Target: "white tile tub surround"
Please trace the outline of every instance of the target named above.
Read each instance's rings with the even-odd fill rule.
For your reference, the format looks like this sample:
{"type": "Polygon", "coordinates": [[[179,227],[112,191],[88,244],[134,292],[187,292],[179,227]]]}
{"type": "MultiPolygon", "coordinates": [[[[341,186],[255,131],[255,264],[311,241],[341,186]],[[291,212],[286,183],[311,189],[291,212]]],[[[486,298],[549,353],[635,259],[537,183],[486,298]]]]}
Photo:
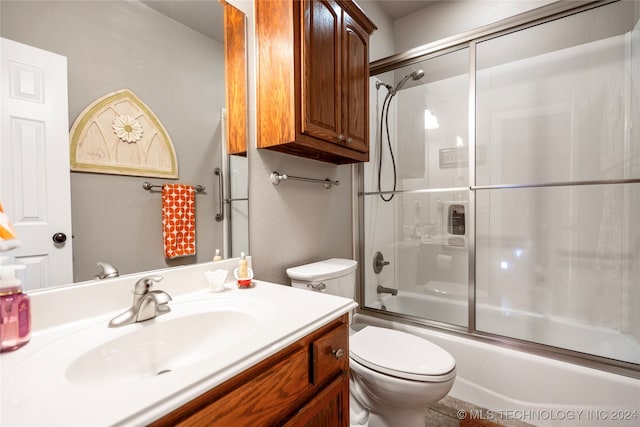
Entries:
{"type": "MultiPolygon", "coordinates": [[[[77,425],[112,426],[145,425],[179,407],[342,315],[351,312],[357,305],[353,300],[255,280],[255,287],[248,289],[238,289],[233,280],[232,270],[237,267],[238,259],[150,271],[109,280],[90,282],[32,293],[34,327],[31,342],[19,350],[0,355],[0,425],[77,425]],[[233,310],[234,304],[244,310],[255,310],[259,322],[251,334],[218,352],[195,354],[190,362],[167,374],[81,383],[71,381],[69,368],[80,357],[108,342],[112,342],[155,323],[161,323],[218,307],[228,307],[233,310]],[[155,288],[171,294],[172,311],[155,319],[116,328],[108,328],[108,321],[131,306],[133,288],[137,280],[152,275],[164,276],[155,288]],[[225,268],[229,271],[225,292],[210,293],[204,271],[225,268]]],[[[201,327],[217,327],[210,323],[201,327]]]]}

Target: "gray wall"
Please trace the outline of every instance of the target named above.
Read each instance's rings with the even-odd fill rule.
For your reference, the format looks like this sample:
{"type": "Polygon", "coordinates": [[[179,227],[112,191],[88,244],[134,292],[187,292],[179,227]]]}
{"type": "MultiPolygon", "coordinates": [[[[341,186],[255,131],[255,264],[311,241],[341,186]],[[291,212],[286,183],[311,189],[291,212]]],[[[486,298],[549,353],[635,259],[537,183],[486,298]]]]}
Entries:
{"type": "Polygon", "coordinates": [[[358,3],[366,14],[375,24],[377,28],[370,37],[370,41],[369,58],[371,62],[395,54],[395,49],[394,45],[395,41],[393,31],[394,27],[393,22],[380,8],[376,2],[360,1],[358,3]]]}
{"type": "Polygon", "coordinates": [[[473,0],[461,0],[459,1],[438,1],[425,8],[405,17],[396,20],[393,25],[395,51],[400,52],[431,42],[455,35],[514,16],[550,3],[554,4],[555,0],[485,0],[481,1],[473,0]]]}
{"type": "Polygon", "coordinates": [[[249,185],[250,191],[250,238],[253,267],[256,275],[264,280],[286,284],[290,283],[285,271],[288,267],[333,257],[352,258],[351,165],[337,166],[278,153],[252,148],[250,155],[251,172],[249,185]],[[276,186],[270,183],[269,176],[272,171],[303,177],[337,179],[341,184],[328,190],[321,185],[310,183],[291,181],[283,182],[276,186]]]}
{"type": "Polygon", "coordinates": [[[224,104],[224,61],[222,45],[137,2],[93,1],[3,1],[1,5],[1,36],[63,55],[68,58],[69,92],[69,120],[70,126],[82,110],[97,98],[119,89],[129,88],[151,108],[166,128],[176,149],[180,175],[177,181],[152,178],[83,173],[71,173],[74,261],[74,277],[75,281],[91,279],[97,271],[96,261],[111,262],[123,273],[153,269],[179,264],[210,261],[216,248],[222,249],[222,227],[213,219],[217,208],[217,183],[212,169],[221,162],[220,141],[220,111],[224,104]],[[161,210],[161,195],[142,190],[141,184],[147,180],[154,183],[173,182],[205,185],[208,194],[196,194],[196,233],[197,255],[174,260],[165,260],[162,247],[161,210]]]}

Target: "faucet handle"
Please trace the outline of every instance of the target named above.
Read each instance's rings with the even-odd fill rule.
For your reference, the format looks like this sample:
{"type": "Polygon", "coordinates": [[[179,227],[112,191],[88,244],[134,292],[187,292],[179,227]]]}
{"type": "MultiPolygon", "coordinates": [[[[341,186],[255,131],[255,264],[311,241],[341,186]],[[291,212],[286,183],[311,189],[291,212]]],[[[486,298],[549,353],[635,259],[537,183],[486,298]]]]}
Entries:
{"type": "Polygon", "coordinates": [[[388,265],[391,263],[388,261],[384,260],[383,254],[379,251],[374,255],[373,264],[373,268],[375,273],[378,274],[382,271],[383,267],[388,265]]]}
{"type": "Polygon", "coordinates": [[[134,289],[134,293],[138,295],[142,295],[147,293],[153,284],[155,282],[159,282],[164,278],[161,276],[149,276],[141,279],[136,282],[134,289]]]}

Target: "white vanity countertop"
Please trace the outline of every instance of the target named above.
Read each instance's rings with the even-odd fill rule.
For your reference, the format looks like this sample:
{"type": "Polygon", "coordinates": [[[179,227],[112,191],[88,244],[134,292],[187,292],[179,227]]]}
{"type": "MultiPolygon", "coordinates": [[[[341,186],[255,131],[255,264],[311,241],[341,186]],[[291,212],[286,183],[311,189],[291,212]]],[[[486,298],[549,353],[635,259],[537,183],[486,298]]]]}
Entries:
{"type": "MultiPolygon", "coordinates": [[[[37,329],[32,335],[31,342],[21,349],[0,355],[0,426],[69,426],[144,425],[159,418],[298,340],[318,328],[354,309],[357,305],[353,300],[255,280],[255,287],[241,290],[229,283],[223,293],[209,293],[204,285],[197,290],[175,295],[159,283],[157,289],[167,290],[173,297],[170,313],[148,321],[115,328],[107,328],[109,320],[129,307],[124,305],[118,310],[76,320],[57,323],[52,320],[54,327],[37,329]],[[260,312],[258,325],[252,333],[219,354],[200,358],[166,374],[149,376],[139,379],[107,377],[105,381],[81,383],[70,381],[67,369],[74,360],[104,343],[141,328],[187,314],[191,308],[196,306],[200,309],[208,304],[219,307],[227,304],[248,307],[256,306],[260,312]]],[[[184,330],[184,336],[198,335],[197,331],[184,330]]],[[[216,328],[217,324],[201,324],[201,328],[216,328]]],[[[191,269],[201,275],[203,266],[191,269]]],[[[43,303],[36,303],[35,307],[42,309],[43,303]]],[[[35,322],[45,323],[44,318],[35,322]]]]}

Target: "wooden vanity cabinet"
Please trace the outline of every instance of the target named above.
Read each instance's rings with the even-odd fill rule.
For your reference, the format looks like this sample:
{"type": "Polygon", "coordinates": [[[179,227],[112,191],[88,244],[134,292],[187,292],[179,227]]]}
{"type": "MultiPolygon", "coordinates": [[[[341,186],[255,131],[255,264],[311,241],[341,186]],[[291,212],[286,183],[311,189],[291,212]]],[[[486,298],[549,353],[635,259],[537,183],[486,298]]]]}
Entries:
{"type": "Polygon", "coordinates": [[[349,426],[349,395],[348,316],[344,315],[245,371],[151,424],[153,426],[289,426],[328,427],[349,426]]]}
{"type": "Polygon", "coordinates": [[[369,36],[376,27],[355,3],[349,0],[256,0],[256,25],[258,64],[257,86],[258,148],[264,148],[338,164],[369,161],[369,63],[368,50],[369,36]]]}

